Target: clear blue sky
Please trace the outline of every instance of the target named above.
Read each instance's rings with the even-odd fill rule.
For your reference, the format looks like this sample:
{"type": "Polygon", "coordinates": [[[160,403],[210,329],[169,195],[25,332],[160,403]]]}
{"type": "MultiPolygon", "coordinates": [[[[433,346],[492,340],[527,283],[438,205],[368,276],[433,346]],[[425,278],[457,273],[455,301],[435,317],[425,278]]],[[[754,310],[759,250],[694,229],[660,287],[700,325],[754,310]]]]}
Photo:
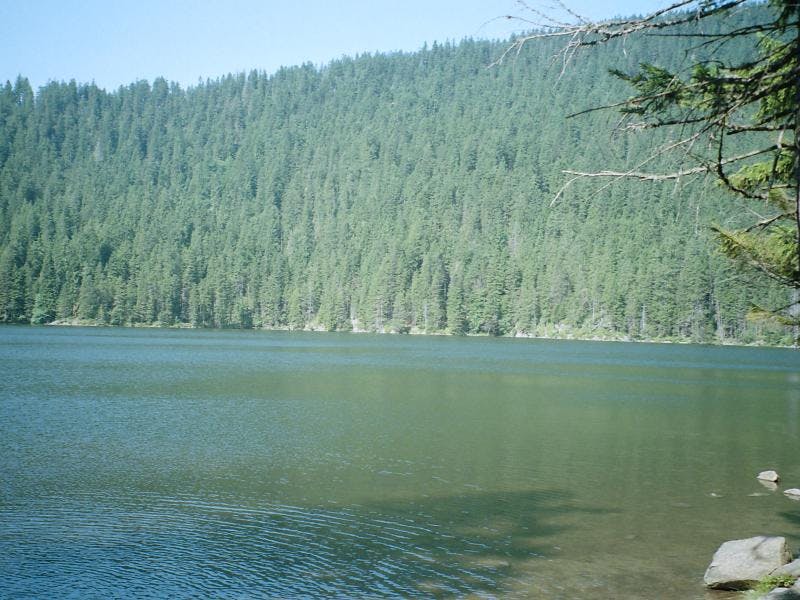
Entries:
{"type": "MultiPolygon", "coordinates": [[[[272,73],[279,67],[310,62],[320,65],[342,56],[366,52],[419,49],[426,42],[480,38],[504,38],[521,28],[519,24],[495,18],[507,14],[527,14],[514,0],[230,0],[223,2],[180,0],[140,0],[136,2],[109,0],[0,0],[0,82],[14,81],[19,74],[28,77],[35,89],[51,80],[93,81],[109,90],[136,80],[161,76],[185,86],[228,73],[258,69],[272,73]]],[[[594,19],[645,12],[664,4],[653,0],[564,0],[574,11],[594,19]]],[[[529,5],[549,11],[550,0],[530,0],[529,5]]]]}

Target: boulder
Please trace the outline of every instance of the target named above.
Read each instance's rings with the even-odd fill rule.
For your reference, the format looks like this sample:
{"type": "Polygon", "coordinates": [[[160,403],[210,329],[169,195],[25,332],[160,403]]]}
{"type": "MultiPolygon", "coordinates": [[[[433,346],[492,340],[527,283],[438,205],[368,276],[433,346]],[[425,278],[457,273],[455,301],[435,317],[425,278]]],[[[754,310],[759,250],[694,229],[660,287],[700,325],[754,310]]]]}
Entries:
{"type": "Polygon", "coordinates": [[[757,476],[758,481],[759,480],[776,483],[780,480],[780,478],[777,472],[773,470],[761,471],[757,476]]]}
{"type": "Polygon", "coordinates": [[[746,539],[727,541],[716,551],[704,577],[704,581],[707,586],[714,589],[735,590],[749,589],[760,580],[789,562],[791,558],[786,539],[779,536],[759,536],[746,539]]]}
{"type": "Polygon", "coordinates": [[[800,500],[800,489],[796,488],[792,488],[791,489],[783,490],[785,491],[783,493],[787,496],[792,499],[800,500]]]}
{"type": "Polygon", "coordinates": [[[793,577],[796,579],[800,578],[800,557],[787,564],[780,567],[771,573],[772,576],[788,576],[793,577]]]}

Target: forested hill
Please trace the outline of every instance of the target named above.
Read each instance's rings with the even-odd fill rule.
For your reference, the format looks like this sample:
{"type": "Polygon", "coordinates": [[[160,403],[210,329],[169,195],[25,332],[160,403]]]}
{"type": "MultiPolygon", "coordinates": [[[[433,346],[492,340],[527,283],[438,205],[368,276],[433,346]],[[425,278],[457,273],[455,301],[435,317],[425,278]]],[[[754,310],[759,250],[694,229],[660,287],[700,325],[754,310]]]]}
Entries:
{"type": "Polygon", "coordinates": [[[676,38],[651,38],[586,53],[562,74],[552,43],[530,44],[518,57],[487,69],[506,47],[502,42],[471,41],[428,47],[418,52],[344,58],[319,69],[312,65],[226,76],[186,90],[161,80],[141,81],[109,93],[92,85],[52,82],[35,93],[23,77],[0,90],[0,322],[44,323],[65,320],[120,324],[187,324],[206,327],[270,327],[583,336],[782,342],[788,333],[745,321],[750,302],[781,304],[785,292],[737,272],[716,250],[708,228],[713,222],[730,225],[743,208],[711,185],[655,186],[623,182],[598,192],[599,183],[574,185],[555,203],[565,168],[593,169],[634,165],[648,154],[652,137],[611,136],[615,115],[600,112],[565,120],[568,113],[625,97],[625,86],[607,74],[608,68],[634,68],[641,60],[680,61],[676,38]]]}

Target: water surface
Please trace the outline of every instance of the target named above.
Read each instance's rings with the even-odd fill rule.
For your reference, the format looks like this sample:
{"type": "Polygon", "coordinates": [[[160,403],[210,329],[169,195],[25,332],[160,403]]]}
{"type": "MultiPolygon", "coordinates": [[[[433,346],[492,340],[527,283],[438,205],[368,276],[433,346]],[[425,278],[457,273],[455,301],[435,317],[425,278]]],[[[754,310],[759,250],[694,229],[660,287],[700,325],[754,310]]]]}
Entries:
{"type": "Polygon", "coordinates": [[[800,354],[792,350],[532,340],[217,331],[4,327],[0,329],[0,595],[14,597],[212,596],[217,597],[364,597],[705,598],[701,577],[715,548],[724,540],[766,533],[787,535],[795,552],[800,545],[800,504],[759,485],[753,475],[775,467],[788,487],[800,487],[800,354]]]}

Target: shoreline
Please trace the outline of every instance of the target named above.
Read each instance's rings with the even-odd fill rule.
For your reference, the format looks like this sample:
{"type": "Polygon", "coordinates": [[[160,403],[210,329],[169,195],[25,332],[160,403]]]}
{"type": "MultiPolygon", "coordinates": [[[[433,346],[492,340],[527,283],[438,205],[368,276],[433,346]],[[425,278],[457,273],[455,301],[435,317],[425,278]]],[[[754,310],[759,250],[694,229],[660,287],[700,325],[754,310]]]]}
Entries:
{"type": "Polygon", "coordinates": [[[436,336],[481,338],[551,340],[665,344],[723,347],[799,349],[797,345],[771,344],[761,341],[747,343],[738,340],[706,341],[695,341],[685,338],[633,338],[622,335],[616,336],[590,335],[566,331],[562,334],[548,335],[540,335],[517,331],[507,334],[494,336],[484,333],[453,334],[446,331],[427,332],[416,328],[410,328],[407,332],[388,329],[378,330],[371,330],[355,327],[349,330],[329,330],[319,326],[307,326],[302,328],[278,327],[221,328],[213,327],[200,327],[186,323],[168,325],[163,323],[142,323],[113,325],[92,320],[74,319],[60,319],[51,322],[37,325],[25,323],[9,323],[5,325],[29,325],[35,327],[81,327],[150,329],[185,329],[219,331],[233,330],[268,331],[292,331],[297,332],[371,334],[389,335],[436,336]]]}

